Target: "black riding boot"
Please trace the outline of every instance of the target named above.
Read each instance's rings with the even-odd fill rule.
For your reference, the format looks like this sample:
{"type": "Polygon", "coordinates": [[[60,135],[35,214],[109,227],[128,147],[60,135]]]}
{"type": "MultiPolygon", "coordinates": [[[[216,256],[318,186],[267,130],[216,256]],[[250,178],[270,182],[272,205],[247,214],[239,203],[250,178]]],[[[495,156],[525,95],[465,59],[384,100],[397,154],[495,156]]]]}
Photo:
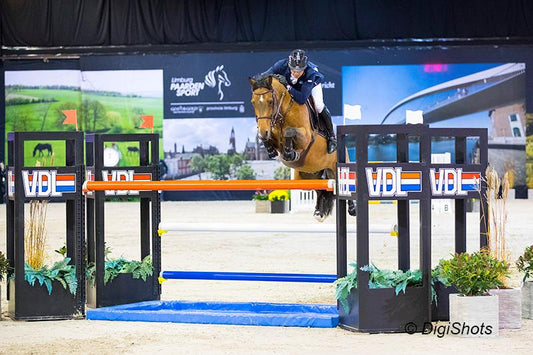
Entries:
{"type": "Polygon", "coordinates": [[[327,107],[324,107],[324,108],[320,114],[319,113],[319,117],[324,123],[326,128],[327,140],[327,151],[330,155],[332,153],[336,150],[337,144],[335,134],[332,123],[331,115],[327,107]]]}

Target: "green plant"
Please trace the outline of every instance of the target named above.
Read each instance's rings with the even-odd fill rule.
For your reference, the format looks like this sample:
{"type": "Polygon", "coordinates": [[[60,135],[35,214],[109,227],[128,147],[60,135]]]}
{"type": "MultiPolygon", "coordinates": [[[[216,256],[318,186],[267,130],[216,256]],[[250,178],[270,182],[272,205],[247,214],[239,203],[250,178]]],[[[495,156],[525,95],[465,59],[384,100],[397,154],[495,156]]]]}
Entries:
{"type": "Polygon", "coordinates": [[[337,279],[334,283],[336,288],[335,297],[341,304],[346,313],[350,312],[349,311],[349,305],[347,300],[350,293],[352,289],[357,288],[357,263],[350,263],[349,265],[353,267],[352,272],[341,278],[337,279]]]}
{"type": "Polygon", "coordinates": [[[4,276],[7,275],[7,274],[9,270],[9,262],[2,252],[0,252],[0,281],[2,281],[4,276]]]}
{"type": "Polygon", "coordinates": [[[274,179],[277,180],[286,180],[290,179],[291,174],[291,170],[290,168],[285,166],[281,166],[274,171],[274,179]]]}
{"type": "Polygon", "coordinates": [[[369,273],[369,288],[394,288],[397,296],[401,291],[405,293],[406,286],[417,287],[422,286],[422,272],[418,270],[411,271],[411,270],[404,271],[400,270],[385,270],[378,269],[375,265],[361,267],[361,270],[369,273]]]}
{"type": "Polygon", "coordinates": [[[441,260],[439,264],[441,268],[441,275],[457,288],[460,294],[467,296],[478,296],[485,295],[489,289],[495,288],[503,286],[502,278],[508,277],[509,271],[509,266],[507,262],[503,260],[499,260],[493,257],[486,249],[478,252],[470,254],[467,253],[455,254],[453,258],[449,260],[441,260]]]}
{"type": "MultiPolygon", "coordinates": [[[[410,271],[380,269],[374,265],[367,265],[360,268],[361,270],[369,273],[369,288],[394,288],[397,296],[401,292],[405,293],[407,287],[418,287],[422,286],[422,272],[419,270],[410,271]]],[[[336,291],[335,298],[339,300],[345,311],[349,312],[349,305],[347,301],[348,296],[352,289],[357,288],[357,263],[352,263],[349,265],[355,268],[348,275],[335,281],[336,291]]],[[[449,285],[448,281],[444,278],[440,276],[440,268],[438,265],[431,273],[432,298],[435,303],[437,302],[436,295],[434,288],[434,282],[439,281],[445,285],[449,285]]]]}
{"type": "MultiPolygon", "coordinates": [[[[130,261],[121,257],[117,259],[107,259],[105,263],[104,280],[104,284],[106,284],[114,279],[121,273],[131,273],[133,278],[136,279],[142,278],[146,282],[147,277],[153,275],[153,268],[151,256],[150,255],[145,257],[142,261],[130,261]]],[[[95,264],[92,262],[88,264],[86,271],[86,278],[94,285],[95,275],[95,264]]]]}
{"type": "Polygon", "coordinates": [[[257,176],[256,172],[253,169],[250,165],[246,164],[237,168],[235,175],[236,180],[256,180],[257,176]]]}
{"type": "Polygon", "coordinates": [[[269,195],[267,191],[265,190],[259,190],[261,191],[256,191],[254,195],[252,196],[252,200],[260,200],[265,201],[269,199],[269,195]]]}
{"type": "Polygon", "coordinates": [[[518,270],[524,273],[523,283],[524,281],[525,283],[527,279],[533,277],[533,245],[526,247],[524,254],[517,259],[516,265],[518,270]]]}
{"type": "Polygon", "coordinates": [[[55,263],[49,269],[46,265],[36,270],[27,263],[25,263],[25,279],[30,285],[34,286],[36,279],[42,287],[44,283],[50,295],[52,291],[52,281],[58,281],[67,290],[74,295],[76,294],[77,285],[76,270],[74,265],[69,264],[71,258],[64,258],[63,260],[55,263]]]}

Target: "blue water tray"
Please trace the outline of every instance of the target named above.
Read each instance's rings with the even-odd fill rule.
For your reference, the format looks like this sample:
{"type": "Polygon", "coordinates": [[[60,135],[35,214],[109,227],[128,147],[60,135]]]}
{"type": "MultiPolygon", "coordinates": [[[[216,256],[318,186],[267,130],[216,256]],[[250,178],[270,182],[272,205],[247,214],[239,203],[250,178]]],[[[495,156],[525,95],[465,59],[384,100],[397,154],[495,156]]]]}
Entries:
{"type": "Polygon", "coordinates": [[[213,324],[248,325],[269,326],[310,327],[332,328],[338,326],[338,311],[335,305],[309,304],[261,303],[198,302],[193,301],[148,301],[143,302],[86,310],[87,319],[94,320],[127,321],[162,322],[213,324]]]}

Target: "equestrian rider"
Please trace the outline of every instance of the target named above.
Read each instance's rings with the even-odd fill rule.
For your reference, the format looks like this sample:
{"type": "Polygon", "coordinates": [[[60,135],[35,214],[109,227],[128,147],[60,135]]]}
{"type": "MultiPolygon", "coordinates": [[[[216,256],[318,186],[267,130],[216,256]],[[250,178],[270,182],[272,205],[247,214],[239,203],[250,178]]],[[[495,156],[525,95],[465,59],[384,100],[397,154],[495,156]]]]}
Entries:
{"type": "Polygon", "coordinates": [[[330,113],[323,100],[322,86],[321,84],[324,78],[323,74],[319,72],[317,66],[309,61],[304,50],[300,49],[295,49],[290,53],[289,57],[278,61],[262,75],[279,74],[284,76],[289,84],[287,88],[292,98],[299,104],[305,104],[309,97],[312,96],[314,101],[315,107],[326,128],[327,140],[327,152],[331,154],[336,150],[337,144],[330,113]]]}

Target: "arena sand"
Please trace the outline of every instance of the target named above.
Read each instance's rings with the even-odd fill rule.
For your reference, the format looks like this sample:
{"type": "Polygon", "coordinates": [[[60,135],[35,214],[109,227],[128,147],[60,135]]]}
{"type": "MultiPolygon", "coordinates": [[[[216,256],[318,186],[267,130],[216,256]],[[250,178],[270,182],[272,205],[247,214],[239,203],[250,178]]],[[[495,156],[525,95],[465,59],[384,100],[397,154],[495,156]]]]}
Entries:
{"type": "MultiPolygon", "coordinates": [[[[352,333],[339,328],[326,329],[156,323],[91,321],[81,320],[31,322],[13,321],[7,317],[5,280],[2,284],[2,320],[0,324],[0,353],[43,353],[48,354],[77,353],[104,354],[127,353],[349,353],[420,353],[427,352],[460,353],[530,353],[533,348],[533,320],[524,320],[520,330],[502,330],[499,337],[490,339],[469,339],[447,336],[439,339],[436,335],[378,334],[352,333]]],[[[162,238],[162,265],[164,270],[335,273],[335,235],[308,235],[281,233],[187,233],[170,232],[162,238]]],[[[302,303],[335,303],[333,286],[324,284],[190,281],[171,280],[163,284],[162,300],[177,300],[259,301],[302,303]]],[[[257,223],[261,225],[280,223],[316,224],[309,211],[286,214],[255,214],[253,201],[222,201],[218,202],[162,202],[162,220],[197,223],[257,223]]],[[[139,258],[139,205],[135,203],[107,203],[106,208],[107,243],[114,257],[139,258]]],[[[513,261],[521,254],[526,246],[533,244],[533,200],[512,200],[508,202],[509,218],[507,242],[513,261]]],[[[435,265],[440,257],[448,257],[453,251],[453,215],[433,213],[432,261],[435,265]]],[[[60,257],[52,251],[64,245],[64,204],[50,204],[47,221],[49,262],[60,257]]],[[[371,259],[379,267],[392,268],[396,266],[396,237],[384,234],[372,234],[370,251],[371,259]]],[[[370,205],[371,226],[391,228],[396,223],[394,205],[370,205]]],[[[468,251],[479,248],[479,213],[468,213],[468,251]]],[[[412,266],[418,265],[418,224],[417,205],[413,205],[411,220],[412,266]]],[[[5,236],[5,204],[0,209],[0,234],[5,236]]],[[[350,261],[355,257],[355,238],[351,236],[348,247],[350,261]]],[[[521,278],[513,267],[511,285],[518,286],[521,278]]],[[[5,251],[5,237],[0,240],[0,250],[5,251]]],[[[335,223],[334,215],[324,223],[335,223]]]]}

